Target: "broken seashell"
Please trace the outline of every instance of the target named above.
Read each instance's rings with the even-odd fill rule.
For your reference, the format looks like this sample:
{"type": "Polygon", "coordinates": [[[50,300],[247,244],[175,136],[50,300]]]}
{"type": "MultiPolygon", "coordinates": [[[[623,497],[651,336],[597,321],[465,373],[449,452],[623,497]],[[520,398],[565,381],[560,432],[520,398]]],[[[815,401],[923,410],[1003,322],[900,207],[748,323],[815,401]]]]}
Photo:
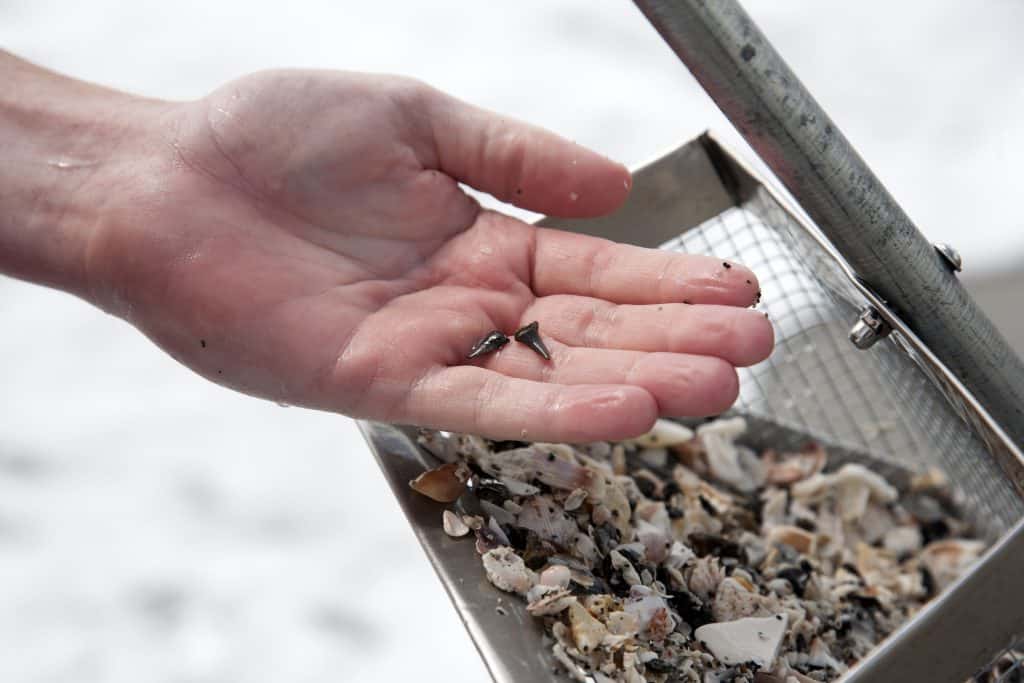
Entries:
{"type": "Polygon", "coordinates": [[[615,611],[608,614],[606,620],[606,625],[610,633],[614,635],[635,636],[639,632],[640,624],[637,614],[631,612],[621,611],[615,611]]]}
{"type": "Polygon", "coordinates": [[[740,417],[718,420],[698,427],[697,434],[705,450],[708,466],[713,477],[741,491],[748,492],[753,491],[764,483],[765,475],[763,463],[751,450],[735,443],[735,439],[746,430],[746,421],[740,417]]]}
{"type": "Polygon", "coordinates": [[[849,463],[833,474],[818,474],[793,485],[790,490],[794,497],[805,500],[820,499],[827,491],[835,489],[837,498],[837,512],[843,521],[853,521],[862,515],[866,508],[868,501],[872,499],[880,503],[890,503],[897,499],[899,492],[879,475],[858,464],[849,463]]]}
{"type": "Polygon", "coordinates": [[[675,629],[676,623],[670,613],[665,599],[657,595],[648,595],[637,599],[628,601],[624,607],[624,611],[635,616],[637,620],[637,628],[643,638],[654,641],[662,641],[675,629]]]}
{"type": "Polygon", "coordinates": [[[473,515],[462,515],[462,520],[471,530],[476,531],[483,527],[485,522],[481,516],[473,515]]]}
{"type": "Polygon", "coordinates": [[[565,610],[575,599],[567,589],[539,584],[530,589],[527,595],[527,611],[534,616],[544,616],[557,614],[565,610]]]}
{"type": "Polygon", "coordinates": [[[940,591],[950,584],[972,564],[981,554],[985,548],[985,544],[980,541],[959,539],[949,539],[933,542],[925,547],[921,553],[921,562],[931,575],[937,587],[940,591]]]}
{"type": "Polygon", "coordinates": [[[539,584],[561,588],[567,588],[571,579],[571,570],[565,565],[556,564],[549,566],[542,571],[539,577],[539,584]]]}
{"type": "Polygon", "coordinates": [[[468,525],[456,514],[449,510],[443,510],[443,528],[446,534],[453,537],[462,537],[469,533],[470,529],[468,525]]]}
{"type": "Polygon", "coordinates": [[[457,521],[477,530],[477,551],[488,556],[489,580],[525,592],[527,611],[541,620],[574,677],[601,683],[652,680],[722,681],[739,678],[767,683],[792,683],[834,678],[897,628],[936,591],[940,581],[951,580],[976,554],[940,544],[970,533],[951,492],[922,479],[893,506],[894,487],[867,469],[849,465],[829,474],[821,467],[824,452],[818,445],[801,452],[767,453],[758,459],[767,488],[741,492],[758,478],[747,460],[756,456],[735,441],[742,421],[719,420],[704,428],[700,437],[673,446],[609,443],[576,445],[486,441],[473,436],[443,434],[429,447],[473,466],[481,489],[467,504],[480,500],[486,519],[443,516],[449,531],[457,521]],[[782,614],[790,626],[775,657],[776,667],[755,673],[757,662],[726,663],[694,645],[694,629],[782,614]],[[502,551],[518,555],[519,563],[495,564],[502,551]],[[733,449],[736,463],[716,457],[733,449]],[[722,473],[733,463],[738,468],[731,477],[722,473]]]}
{"type": "Polygon", "coordinates": [[[924,490],[943,489],[949,486],[948,478],[940,471],[934,468],[930,468],[924,472],[913,477],[910,484],[910,490],[915,492],[924,490]]]}
{"type": "Polygon", "coordinates": [[[744,618],[727,622],[706,624],[695,631],[695,638],[721,662],[729,666],[750,662],[760,668],[767,668],[772,666],[786,630],[789,616],[783,612],[770,617],[758,618],[744,618]]]}
{"type": "Polygon", "coordinates": [[[821,638],[815,637],[811,643],[808,655],[808,664],[821,668],[830,668],[838,673],[842,673],[846,671],[847,667],[841,662],[835,659],[827,646],[821,638]]]}
{"type": "Polygon", "coordinates": [[[727,576],[725,570],[720,564],[717,557],[707,556],[696,559],[688,578],[689,589],[702,600],[708,600],[718,589],[721,583],[727,576]]]}
{"type": "Polygon", "coordinates": [[[456,501],[466,489],[466,485],[472,473],[464,463],[448,463],[426,471],[413,480],[409,484],[412,489],[438,502],[449,503],[456,501]]]}
{"type": "Polygon", "coordinates": [[[883,539],[883,547],[894,554],[898,557],[904,557],[921,549],[923,542],[922,534],[917,526],[901,526],[890,529],[885,535],[883,539]]]}
{"type": "Polygon", "coordinates": [[[608,633],[606,627],[587,610],[574,598],[568,605],[568,614],[572,638],[577,648],[584,653],[589,652],[597,648],[608,633]]]}
{"type": "Polygon", "coordinates": [[[683,425],[667,419],[658,419],[650,431],[643,435],[623,442],[644,448],[663,447],[671,447],[691,441],[695,435],[693,431],[683,425]]]}
{"type": "Polygon", "coordinates": [[[492,517],[488,523],[475,530],[476,540],[475,548],[478,554],[483,555],[492,550],[506,546],[510,546],[510,542],[507,536],[495,522],[492,517]]]}
{"type": "Polygon", "coordinates": [[[528,592],[537,582],[537,576],[532,570],[528,569],[520,556],[511,547],[498,547],[485,553],[482,558],[482,563],[488,579],[492,584],[503,591],[515,593],[525,596],[528,592]]]}
{"type": "Polygon", "coordinates": [[[614,480],[605,490],[603,498],[604,507],[609,511],[611,524],[616,527],[622,537],[626,538],[630,535],[632,510],[629,500],[622,488],[614,480]]]}
{"type": "Polygon", "coordinates": [[[787,524],[787,508],[789,497],[787,491],[783,489],[770,488],[761,493],[762,511],[762,531],[765,532],[772,527],[787,524]]]}
{"type": "Polygon", "coordinates": [[[515,496],[531,496],[540,492],[540,488],[531,484],[508,477],[498,478],[505,486],[509,494],[515,496]]]}
{"type": "Polygon", "coordinates": [[[588,677],[583,669],[569,657],[563,644],[557,641],[552,648],[552,653],[555,658],[565,669],[572,678],[579,683],[588,683],[588,677]]]}
{"type": "Polygon", "coordinates": [[[506,525],[515,523],[516,519],[516,515],[510,512],[503,507],[490,502],[491,501],[480,499],[480,509],[488,515],[490,519],[495,520],[500,524],[506,525]]]}
{"type": "Polygon", "coordinates": [[[518,526],[535,532],[540,538],[549,541],[562,548],[567,548],[575,538],[578,532],[578,527],[576,521],[562,511],[556,504],[552,497],[548,495],[538,495],[530,498],[524,502],[516,520],[518,526]]]}
{"type": "Polygon", "coordinates": [[[819,473],[824,469],[827,456],[825,451],[819,444],[813,443],[801,452],[780,454],[773,450],[766,451],[763,457],[765,468],[765,483],[776,485],[788,485],[819,473]]]}
{"type": "Polygon", "coordinates": [[[573,511],[579,508],[588,496],[587,490],[580,488],[575,489],[568,495],[563,504],[564,509],[568,511],[573,511]]]}
{"type": "Polygon", "coordinates": [[[873,544],[880,542],[887,532],[895,526],[895,520],[893,515],[886,507],[874,502],[870,502],[866,506],[862,514],[857,517],[856,523],[864,541],[873,544]]]}
{"type": "Polygon", "coordinates": [[[654,564],[661,564],[668,555],[673,543],[668,533],[661,528],[641,519],[636,519],[635,524],[636,538],[644,547],[644,556],[647,561],[654,564]]]}
{"type": "Polygon", "coordinates": [[[816,549],[816,539],[815,535],[801,528],[793,526],[777,526],[768,531],[768,541],[771,543],[783,543],[795,549],[796,551],[805,555],[813,555],[816,549]]]}
{"type": "Polygon", "coordinates": [[[528,483],[535,479],[553,488],[571,491],[581,487],[597,499],[602,498],[605,478],[601,473],[577,463],[576,453],[571,447],[564,444],[553,444],[537,443],[527,447],[478,455],[476,461],[482,470],[494,477],[499,477],[504,481],[513,479],[528,483]]]}
{"type": "Polygon", "coordinates": [[[617,548],[609,553],[609,558],[613,568],[620,571],[623,579],[628,585],[633,586],[642,584],[640,577],[635,568],[628,558],[627,558],[617,548]]]}
{"type": "Polygon", "coordinates": [[[723,580],[719,585],[712,604],[712,616],[716,622],[730,621],[741,618],[766,615],[774,611],[778,606],[771,596],[762,596],[755,591],[748,590],[742,583],[730,577],[723,580]]]}
{"type": "Polygon", "coordinates": [[[573,555],[583,561],[587,567],[593,567],[599,562],[601,555],[594,541],[589,535],[582,533],[577,533],[574,537],[568,549],[573,555]]]}

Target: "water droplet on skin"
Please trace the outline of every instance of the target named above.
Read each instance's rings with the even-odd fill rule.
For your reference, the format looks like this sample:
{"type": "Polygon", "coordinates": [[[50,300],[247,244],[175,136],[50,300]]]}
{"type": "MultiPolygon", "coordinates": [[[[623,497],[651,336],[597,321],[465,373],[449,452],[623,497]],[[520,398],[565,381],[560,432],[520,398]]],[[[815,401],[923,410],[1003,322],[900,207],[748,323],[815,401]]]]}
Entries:
{"type": "Polygon", "coordinates": [[[487,255],[491,255],[493,253],[493,249],[488,246],[484,246],[480,248],[480,252],[483,254],[487,255]]]}
{"type": "Polygon", "coordinates": [[[96,165],[100,162],[93,160],[86,160],[69,157],[60,157],[52,159],[48,159],[46,163],[50,166],[56,168],[63,170],[91,167],[96,165]]]}
{"type": "Polygon", "coordinates": [[[569,195],[570,201],[576,202],[579,198],[579,194],[575,192],[570,192],[569,195]]]}

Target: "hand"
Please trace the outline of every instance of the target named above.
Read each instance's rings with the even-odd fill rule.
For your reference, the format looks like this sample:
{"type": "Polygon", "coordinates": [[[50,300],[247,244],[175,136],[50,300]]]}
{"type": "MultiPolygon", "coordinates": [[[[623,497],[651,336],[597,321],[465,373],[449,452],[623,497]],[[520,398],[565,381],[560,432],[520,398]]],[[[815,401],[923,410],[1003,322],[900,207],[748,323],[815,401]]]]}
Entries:
{"type": "Polygon", "coordinates": [[[664,253],[528,225],[499,213],[484,210],[458,186],[461,182],[527,209],[562,216],[594,216],[612,211],[626,198],[630,180],[626,168],[545,132],[466,105],[418,83],[398,78],[329,72],[285,71],[256,74],[231,83],[199,102],[153,107],[150,124],[160,141],[118,172],[104,174],[104,209],[89,242],[86,264],[91,299],[131,322],[177,359],[211,380],[256,396],[356,416],[515,439],[584,441],[630,437],[646,430],[658,415],[688,416],[721,413],[738,394],[734,367],[758,362],[770,353],[773,332],[762,314],[748,309],[758,288],[755,276],[740,265],[725,269],[720,259],[664,253]],[[469,363],[465,355],[476,340],[494,328],[510,333],[535,319],[554,357],[548,362],[515,341],[496,353],[469,363]]]}

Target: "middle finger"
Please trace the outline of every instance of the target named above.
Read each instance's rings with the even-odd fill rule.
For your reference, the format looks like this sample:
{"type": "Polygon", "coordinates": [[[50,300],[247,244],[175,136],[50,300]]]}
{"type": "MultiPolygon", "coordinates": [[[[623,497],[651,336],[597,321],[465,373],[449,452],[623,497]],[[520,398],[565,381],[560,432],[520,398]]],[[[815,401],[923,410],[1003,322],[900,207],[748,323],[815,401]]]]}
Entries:
{"type": "Polygon", "coordinates": [[[622,349],[638,351],[683,353],[718,357],[740,367],[752,365],[767,358],[773,348],[774,338],[773,327],[762,312],[720,305],[655,304],[649,305],[618,305],[596,298],[566,295],[541,297],[523,314],[522,325],[534,320],[540,321],[540,335],[550,337],[568,345],[598,349],[622,349]]]}

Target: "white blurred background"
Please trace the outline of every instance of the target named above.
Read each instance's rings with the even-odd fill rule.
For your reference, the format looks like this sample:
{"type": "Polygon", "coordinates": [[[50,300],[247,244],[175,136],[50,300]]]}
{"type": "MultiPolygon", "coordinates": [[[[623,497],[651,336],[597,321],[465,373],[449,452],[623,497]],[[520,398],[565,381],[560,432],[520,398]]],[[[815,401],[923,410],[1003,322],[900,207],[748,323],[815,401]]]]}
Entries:
{"type": "MultiPolygon", "coordinates": [[[[419,680],[482,682],[487,675],[351,420],[277,405],[229,393],[179,367],[128,326],[62,294],[0,277],[0,681],[79,683],[419,680]]],[[[472,102],[540,124],[632,165],[712,126],[750,154],[692,79],[628,0],[522,0],[513,3],[398,0],[390,2],[210,0],[0,0],[0,47],[71,75],[154,97],[191,99],[244,72],[281,65],[395,72],[416,76],[472,102]]],[[[928,236],[957,245],[979,283],[1017,301],[1024,253],[1024,220],[1016,200],[1021,191],[1020,158],[1024,153],[1024,87],[1019,38],[1024,2],[746,0],[751,14],[928,236]]]]}

